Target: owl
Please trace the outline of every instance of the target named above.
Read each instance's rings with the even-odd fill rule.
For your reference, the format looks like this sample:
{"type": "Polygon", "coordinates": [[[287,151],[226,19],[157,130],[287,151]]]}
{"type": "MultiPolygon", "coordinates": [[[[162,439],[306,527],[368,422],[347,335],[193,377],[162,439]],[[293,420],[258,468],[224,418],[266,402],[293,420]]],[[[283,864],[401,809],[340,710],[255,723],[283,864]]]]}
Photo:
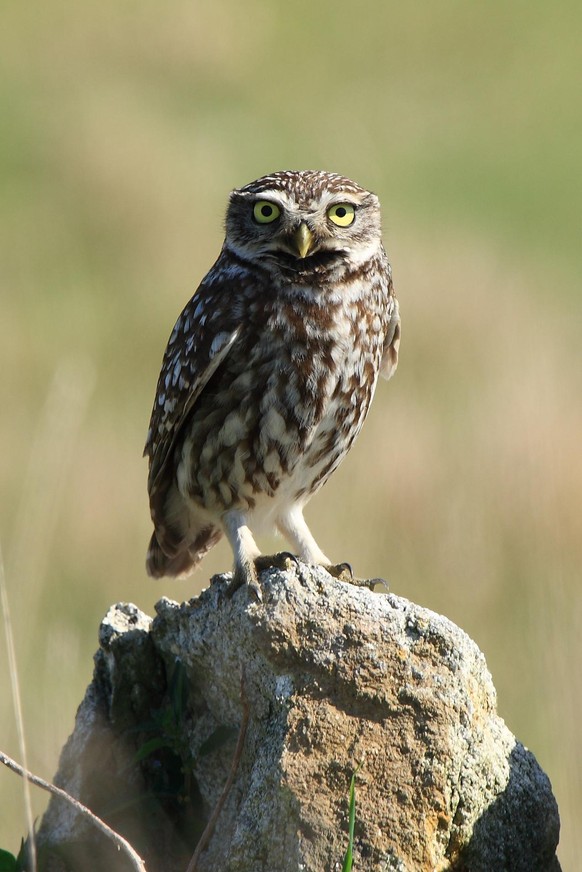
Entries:
{"type": "Polygon", "coordinates": [[[323,171],[283,171],[270,174],[231,192],[227,209],[225,239],[220,255],[177,320],[164,354],[144,453],[149,459],[148,491],[154,530],[147,555],[147,573],[153,577],[188,575],[224,534],[234,552],[233,590],[245,583],[257,588],[257,533],[276,528],[289,542],[295,555],[307,563],[331,566],[302,517],[305,505],[339,466],[363,426],[380,375],[389,380],[397,366],[400,335],[399,307],[392,286],[391,269],[382,243],[379,198],[346,177],[323,171]]]}

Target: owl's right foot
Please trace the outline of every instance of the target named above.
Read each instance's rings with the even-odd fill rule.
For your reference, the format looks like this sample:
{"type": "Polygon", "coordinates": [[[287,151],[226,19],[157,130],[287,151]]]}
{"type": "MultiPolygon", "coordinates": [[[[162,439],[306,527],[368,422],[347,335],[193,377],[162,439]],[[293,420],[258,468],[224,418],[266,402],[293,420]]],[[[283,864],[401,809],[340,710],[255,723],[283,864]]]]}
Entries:
{"type": "Polygon", "coordinates": [[[233,578],[226,590],[226,596],[230,599],[242,586],[247,586],[251,596],[260,602],[263,600],[257,573],[253,564],[249,564],[242,566],[240,565],[235,567],[233,578]]]}
{"type": "Polygon", "coordinates": [[[284,571],[298,565],[298,558],[290,552],[285,551],[270,555],[260,555],[251,562],[242,564],[235,567],[233,579],[227,590],[227,597],[232,597],[237,590],[244,585],[248,585],[249,589],[258,601],[262,601],[262,596],[258,576],[262,572],[272,568],[276,568],[284,571]]]}
{"type": "Polygon", "coordinates": [[[252,534],[247,524],[245,514],[238,510],[233,509],[224,513],[222,520],[222,526],[232,548],[234,556],[234,577],[227,590],[227,594],[230,598],[243,585],[248,585],[249,591],[258,601],[263,600],[258,580],[257,571],[255,567],[255,559],[260,556],[260,552],[255,542],[252,534]]]}

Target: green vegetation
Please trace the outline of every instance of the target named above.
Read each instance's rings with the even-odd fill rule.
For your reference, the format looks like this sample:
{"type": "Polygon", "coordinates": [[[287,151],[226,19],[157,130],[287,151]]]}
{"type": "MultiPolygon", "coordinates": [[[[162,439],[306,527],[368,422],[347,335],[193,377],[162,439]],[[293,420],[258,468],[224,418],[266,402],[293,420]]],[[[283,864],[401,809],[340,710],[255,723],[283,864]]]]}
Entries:
{"type": "MultiPolygon", "coordinates": [[[[114,600],[132,601],[150,614],[160,595],[187,600],[232,558],[222,543],[190,581],[154,583],[144,576],[144,555],[150,533],[142,452],[161,356],[176,315],[218,253],[228,190],[274,168],[321,167],[350,175],[379,193],[404,323],[400,370],[390,385],[379,384],[373,411],[350,458],[314,502],[310,520],[319,543],[335,561],[349,560],[358,576],[386,576],[392,590],[446,614],[478,641],[494,676],[501,715],[549,773],[563,816],[561,863],[574,869],[582,852],[582,780],[578,731],[582,702],[570,681],[582,672],[580,569],[582,562],[582,368],[580,364],[582,183],[579,48],[582,7],[574,3],[509,2],[416,4],[236,0],[80,4],[65,0],[6,5],[0,36],[0,296],[0,402],[2,413],[0,464],[0,530],[17,644],[31,769],[50,779],[90,675],[98,622],[114,600]]],[[[0,774],[0,846],[16,854],[24,826],[14,774],[0,774]]],[[[18,757],[9,693],[0,694],[0,747],[18,757]]],[[[0,653],[2,687],[7,689],[6,658],[0,653]]],[[[36,815],[47,801],[36,793],[36,815]]]]}
{"type": "Polygon", "coordinates": [[[25,855],[24,843],[22,842],[18,856],[15,856],[7,851],[0,849],[0,872],[22,872],[25,867],[24,863],[25,855]]]}
{"type": "Polygon", "coordinates": [[[356,810],[355,797],[355,782],[357,769],[352,776],[350,784],[349,797],[349,822],[348,845],[344,859],[342,868],[342,872],[351,872],[353,864],[353,855],[354,837],[356,810]]]}
{"type": "Polygon", "coordinates": [[[154,800],[163,804],[186,833],[190,826],[190,833],[203,830],[199,794],[192,776],[192,756],[188,740],[186,726],[188,718],[188,686],[186,673],[182,664],[178,658],[169,677],[167,695],[158,711],[153,711],[150,721],[138,725],[135,729],[144,739],[137,751],[131,765],[141,764],[154,800]]]}

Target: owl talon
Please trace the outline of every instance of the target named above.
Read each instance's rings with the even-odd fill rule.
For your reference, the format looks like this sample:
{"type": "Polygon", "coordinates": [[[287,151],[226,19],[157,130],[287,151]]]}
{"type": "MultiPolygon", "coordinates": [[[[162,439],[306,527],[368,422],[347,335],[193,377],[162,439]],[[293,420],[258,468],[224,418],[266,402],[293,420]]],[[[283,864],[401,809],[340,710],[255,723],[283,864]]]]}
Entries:
{"type": "Polygon", "coordinates": [[[352,568],[348,562],[324,567],[328,573],[338,580],[349,583],[358,587],[366,587],[371,590],[374,590],[375,585],[381,581],[380,579],[362,579],[354,576],[352,568]]]}
{"type": "Polygon", "coordinates": [[[249,597],[259,603],[263,603],[263,596],[262,591],[258,582],[253,581],[248,584],[248,593],[249,597]]]}
{"type": "Polygon", "coordinates": [[[254,560],[254,566],[258,573],[271,568],[276,568],[282,570],[286,570],[290,568],[290,562],[297,566],[298,564],[298,558],[290,552],[284,551],[271,555],[261,555],[254,560]]]}
{"type": "Polygon", "coordinates": [[[354,579],[353,571],[351,566],[347,561],[339,564],[324,566],[325,570],[333,577],[339,580],[358,584],[354,579]]]}
{"type": "Polygon", "coordinates": [[[379,578],[368,579],[367,583],[370,589],[376,592],[386,594],[390,592],[390,587],[388,583],[385,579],[379,578]]]}
{"type": "Polygon", "coordinates": [[[236,569],[234,573],[233,578],[226,590],[226,595],[230,600],[240,588],[246,586],[250,596],[259,602],[262,602],[262,592],[254,569],[246,572],[236,569]]]}

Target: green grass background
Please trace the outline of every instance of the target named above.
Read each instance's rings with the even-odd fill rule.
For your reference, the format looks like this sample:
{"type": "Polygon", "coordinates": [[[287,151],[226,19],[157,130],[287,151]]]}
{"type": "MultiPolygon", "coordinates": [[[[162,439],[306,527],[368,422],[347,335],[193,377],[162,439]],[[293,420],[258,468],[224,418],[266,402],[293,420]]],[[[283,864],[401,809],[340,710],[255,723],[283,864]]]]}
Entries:
{"type": "MultiPolygon", "coordinates": [[[[582,401],[581,330],[582,226],[581,4],[566,2],[402,3],[334,0],[203,0],[192,2],[34,0],[4,5],[0,33],[0,410],[0,530],[16,639],[31,769],[51,778],[91,671],[99,621],[112,601],[133,601],[150,613],[160,595],[186,600],[232,559],[221,543],[191,581],[154,583],[144,575],[144,552],[150,531],[142,450],[162,352],[175,318],[219,250],[227,191],[271,170],[324,167],[353,177],[379,194],[403,321],[402,361],[394,381],[379,386],[370,419],[350,457],[306,513],[321,547],[335,560],[350,560],[358,575],[385,576],[394,591],[449,616],[479,642],[498,689],[500,713],[549,774],[561,808],[563,869],[577,868],[582,851],[582,765],[580,754],[582,647],[582,401]]],[[[6,770],[0,773],[0,846],[15,851],[24,828],[20,783],[6,770]]],[[[5,650],[0,653],[0,748],[18,756],[5,650]]],[[[42,813],[45,797],[35,793],[35,812],[42,813]]]]}

